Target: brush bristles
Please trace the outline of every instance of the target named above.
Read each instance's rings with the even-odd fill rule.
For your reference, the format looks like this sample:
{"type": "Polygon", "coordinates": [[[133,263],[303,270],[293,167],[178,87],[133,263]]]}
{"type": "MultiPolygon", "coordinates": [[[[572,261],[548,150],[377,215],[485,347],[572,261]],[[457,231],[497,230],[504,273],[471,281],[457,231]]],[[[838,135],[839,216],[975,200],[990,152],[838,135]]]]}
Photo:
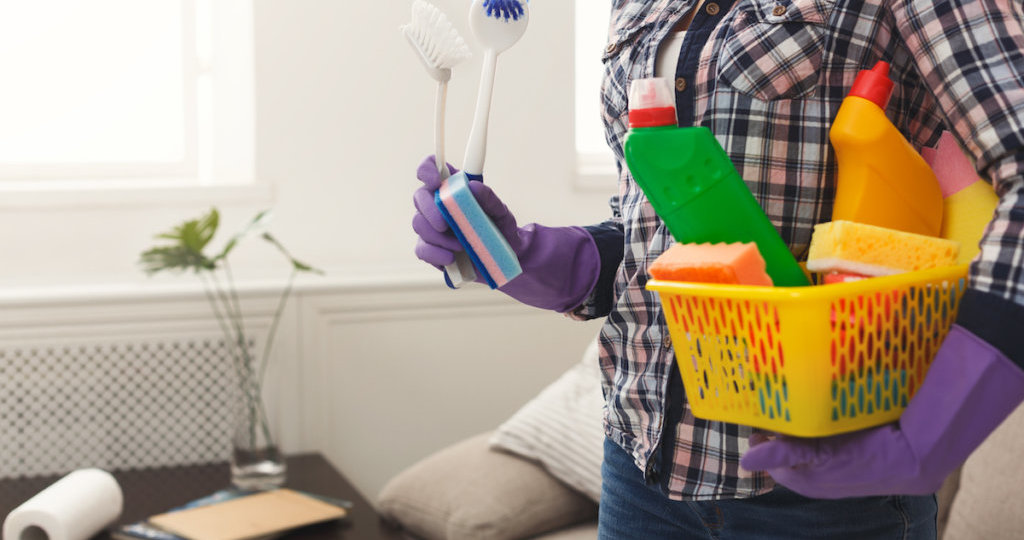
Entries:
{"type": "Polygon", "coordinates": [[[483,7],[486,11],[487,16],[507,20],[509,19],[518,20],[519,16],[524,15],[524,9],[520,1],[516,0],[484,0],[483,7]]]}
{"type": "Polygon", "coordinates": [[[412,20],[409,24],[402,27],[403,32],[414,42],[426,61],[435,68],[442,69],[449,69],[469,57],[470,53],[468,46],[448,20],[444,13],[424,0],[416,0],[412,6],[412,20]]]}

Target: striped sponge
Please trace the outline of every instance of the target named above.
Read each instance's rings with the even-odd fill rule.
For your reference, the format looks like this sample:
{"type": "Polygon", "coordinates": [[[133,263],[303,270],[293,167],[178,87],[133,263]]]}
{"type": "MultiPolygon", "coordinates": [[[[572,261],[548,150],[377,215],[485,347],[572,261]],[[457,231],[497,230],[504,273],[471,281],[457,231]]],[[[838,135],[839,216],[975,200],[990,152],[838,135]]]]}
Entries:
{"type": "Polygon", "coordinates": [[[952,265],[956,264],[960,244],[955,241],[842,220],[815,225],[809,249],[807,265],[808,270],[815,272],[837,272],[858,274],[866,276],[880,276],[952,265]]]}
{"type": "Polygon", "coordinates": [[[441,186],[435,194],[435,203],[472,261],[477,271],[492,289],[502,286],[523,272],[518,259],[507,240],[480,206],[470,190],[467,177],[464,172],[458,172],[442,182],[441,186]]]}

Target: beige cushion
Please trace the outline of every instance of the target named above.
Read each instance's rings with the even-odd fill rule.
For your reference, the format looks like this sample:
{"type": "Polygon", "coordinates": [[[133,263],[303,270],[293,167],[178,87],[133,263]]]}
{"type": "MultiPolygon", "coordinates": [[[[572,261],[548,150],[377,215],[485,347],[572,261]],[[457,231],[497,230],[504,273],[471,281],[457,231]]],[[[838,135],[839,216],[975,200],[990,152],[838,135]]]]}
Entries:
{"type": "Polygon", "coordinates": [[[1022,487],[1024,483],[1024,464],[1020,461],[1024,444],[1024,406],[1017,409],[971,456],[962,468],[959,490],[953,502],[943,540],[979,540],[1018,539],[1024,537],[1024,503],[1022,499],[1022,487]]]}
{"type": "Polygon", "coordinates": [[[549,475],[535,463],[488,448],[489,433],[484,433],[442,450],[418,462],[389,481],[378,497],[378,509],[382,515],[397,522],[414,535],[426,539],[468,540],[473,539],[501,540],[526,538],[592,519],[597,515],[597,506],[590,500],[549,475]]]}
{"type": "Polygon", "coordinates": [[[537,462],[555,477],[586,495],[596,502],[600,499],[604,435],[603,424],[603,397],[596,339],[584,353],[583,358],[526,404],[496,430],[490,442],[493,448],[504,450],[537,462]]]}
{"type": "Polygon", "coordinates": [[[533,538],[533,540],[596,540],[597,536],[598,526],[596,521],[593,521],[559,530],[539,536],[533,538]]]}

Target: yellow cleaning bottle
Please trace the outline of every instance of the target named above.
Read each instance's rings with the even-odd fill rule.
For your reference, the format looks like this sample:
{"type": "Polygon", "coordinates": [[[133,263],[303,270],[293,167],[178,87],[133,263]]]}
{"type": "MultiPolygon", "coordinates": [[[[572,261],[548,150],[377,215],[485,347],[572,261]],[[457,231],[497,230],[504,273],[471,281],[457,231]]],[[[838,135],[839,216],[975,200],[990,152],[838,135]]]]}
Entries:
{"type": "Polygon", "coordinates": [[[980,251],[979,243],[987,226],[992,219],[999,199],[991,185],[979,179],[947,197],[945,201],[945,212],[947,216],[942,225],[941,237],[958,241],[962,245],[957,264],[968,264],[980,251]]]}
{"type": "Polygon", "coordinates": [[[838,168],[836,191],[832,221],[844,220],[930,236],[940,236],[944,198],[931,168],[888,119],[884,111],[894,85],[888,76],[889,64],[879,61],[872,70],[864,70],[859,73],[850,92],[840,107],[830,131],[830,139],[837,156],[838,168]]]}
{"type": "Polygon", "coordinates": [[[999,199],[991,184],[979,178],[974,166],[960,147],[951,133],[947,131],[943,133],[934,149],[923,148],[922,154],[935,173],[944,197],[944,208],[940,237],[959,242],[961,246],[957,264],[968,264],[979,252],[979,242],[988,224],[993,218],[999,199]]]}

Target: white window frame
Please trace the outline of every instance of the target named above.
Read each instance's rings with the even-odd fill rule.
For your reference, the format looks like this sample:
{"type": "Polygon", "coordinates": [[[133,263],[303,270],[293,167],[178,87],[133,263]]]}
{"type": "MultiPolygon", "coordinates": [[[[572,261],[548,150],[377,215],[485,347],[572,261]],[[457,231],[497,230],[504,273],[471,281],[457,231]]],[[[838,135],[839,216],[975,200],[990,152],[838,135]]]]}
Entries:
{"type": "Polygon", "coordinates": [[[600,59],[607,37],[607,23],[611,4],[610,0],[574,0],[574,96],[575,101],[574,120],[574,148],[576,152],[576,184],[579,189],[607,191],[617,181],[617,170],[612,152],[603,142],[604,133],[600,115],[599,91],[603,68],[600,59]],[[585,130],[590,135],[582,135],[585,130]],[[600,142],[594,137],[600,137],[600,142]]]}
{"type": "Polygon", "coordinates": [[[0,207],[32,207],[184,203],[220,201],[266,203],[272,197],[270,184],[255,177],[255,108],[253,54],[253,9],[251,0],[182,0],[183,19],[182,62],[184,93],[185,134],[183,160],[174,163],[32,164],[0,164],[0,207]]]}

